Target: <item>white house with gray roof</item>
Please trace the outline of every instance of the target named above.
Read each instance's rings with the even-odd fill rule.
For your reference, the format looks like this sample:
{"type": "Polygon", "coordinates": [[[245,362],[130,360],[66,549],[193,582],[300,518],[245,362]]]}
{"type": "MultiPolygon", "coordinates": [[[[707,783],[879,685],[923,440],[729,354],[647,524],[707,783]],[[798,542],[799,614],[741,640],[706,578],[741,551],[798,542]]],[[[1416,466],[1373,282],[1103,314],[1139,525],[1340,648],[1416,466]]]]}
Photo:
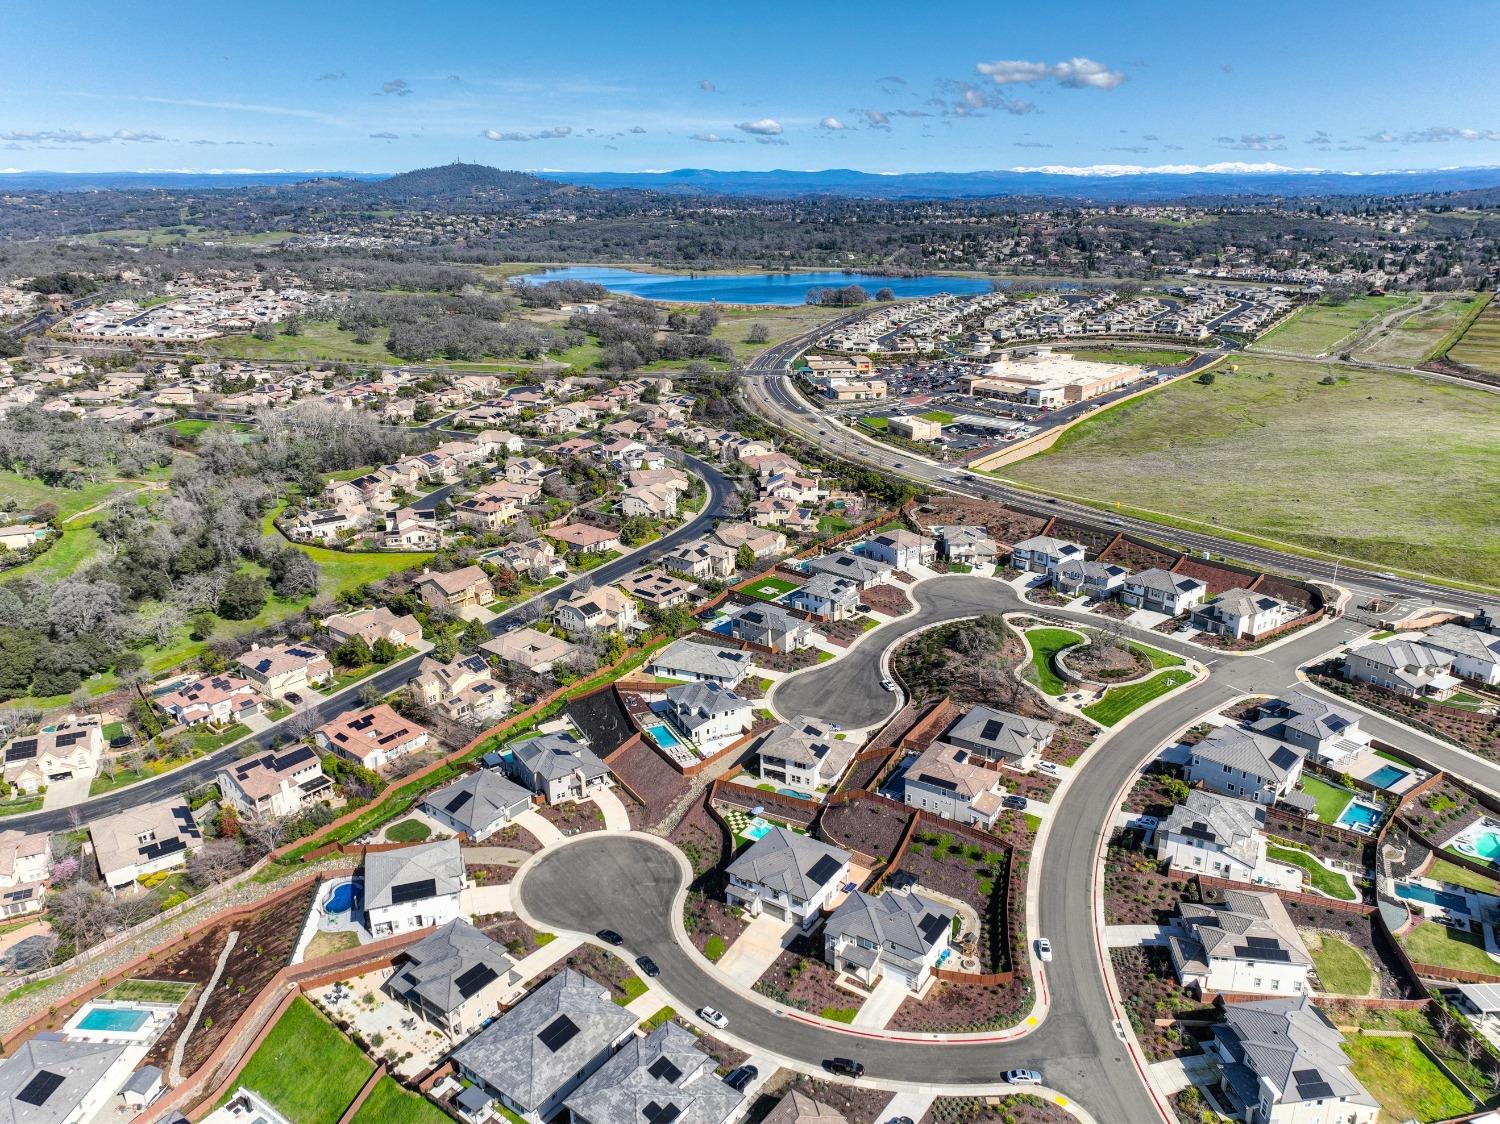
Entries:
{"type": "Polygon", "coordinates": [[[441,926],[459,916],[459,897],[464,884],[464,866],[457,838],[451,838],[383,852],[370,851],[365,855],[363,897],[367,918],[366,927],[373,936],[382,937],[431,926],[441,926]]]}
{"type": "Polygon", "coordinates": [[[461,1046],[452,1055],[461,1075],[474,1084],[463,1106],[472,1119],[480,1119],[485,1108],[496,1101],[531,1124],[538,1124],[555,1116],[566,1098],[602,1065],[635,1028],[637,1018],[615,1003],[606,987],[572,969],[565,967],[461,1046]]]}
{"type": "Polygon", "coordinates": [[[1198,630],[1235,639],[1259,637],[1296,618],[1301,611],[1298,607],[1273,596],[1241,588],[1233,588],[1223,592],[1211,601],[1192,610],[1190,614],[1190,625],[1198,630]]]}
{"type": "Polygon", "coordinates": [[[1109,598],[1121,587],[1130,574],[1125,567],[1110,563],[1075,559],[1061,563],[1052,573],[1053,586],[1059,591],[1070,596],[1080,596],[1098,600],[1109,598]]]}
{"type": "Polygon", "coordinates": [[[852,579],[825,572],[815,573],[804,585],[786,595],[786,603],[793,608],[837,621],[846,619],[857,611],[861,586],[852,579]]]}
{"type": "Polygon", "coordinates": [[[481,842],[500,830],[532,806],[532,793],[494,769],[480,768],[430,793],[422,802],[422,811],[454,832],[461,832],[473,843],[481,842]]]}
{"type": "Polygon", "coordinates": [[[1120,600],[1127,605],[1174,617],[1195,608],[1205,600],[1208,592],[1206,584],[1200,580],[1160,568],[1150,568],[1124,578],[1119,588],[1120,600]]]}
{"type": "Polygon", "coordinates": [[[809,621],[777,605],[766,603],[758,603],[742,607],[733,613],[728,624],[729,636],[785,654],[816,644],[818,636],[815,626],[809,621]]]}
{"type": "Polygon", "coordinates": [[[476,1028],[486,1016],[498,1013],[501,999],[521,981],[503,948],[463,918],[455,918],[398,954],[391,973],[381,990],[443,1033],[458,1039],[476,1028]]]}
{"type": "Polygon", "coordinates": [[[730,688],[737,687],[752,670],[753,662],[749,653],[735,648],[728,648],[685,638],[675,641],[655,654],[646,666],[647,673],[660,677],[695,682],[707,682],[730,688]]]}
{"type": "Polygon", "coordinates": [[[887,890],[877,896],[854,890],[828,917],[824,927],[825,960],[837,971],[848,974],[871,988],[883,977],[899,981],[912,990],[921,990],[949,943],[956,911],[910,889],[887,890]]]}
{"type": "Polygon", "coordinates": [[[1052,575],[1063,563],[1082,560],[1087,556],[1084,546],[1048,535],[1039,535],[1020,541],[1013,546],[1010,560],[1012,567],[1032,573],[1052,575]]]}
{"type": "Polygon", "coordinates": [[[1224,1091],[1243,1119],[1260,1124],[1373,1124],[1381,1114],[1381,1106],[1352,1073],[1350,1059],[1342,1048],[1343,1036],[1321,1010],[1306,996],[1226,1004],[1223,1024],[1213,1027],[1213,1049],[1221,1063],[1224,1091]]]}
{"type": "Polygon", "coordinates": [[[893,568],[889,563],[847,551],[839,551],[808,560],[805,566],[806,572],[814,575],[823,574],[852,581],[860,591],[872,585],[884,583],[890,579],[893,568]]]}
{"type": "Polygon", "coordinates": [[[1030,769],[1058,731],[1054,724],[977,704],[950,725],[939,740],[963,749],[986,760],[1006,765],[1022,772],[1030,769]]]}
{"type": "Polygon", "coordinates": [[[1179,908],[1181,932],[1168,936],[1168,949],[1180,984],[1205,992],[1295,995],[1306,993],[1313,960],[1277,894],[1226,890],[1221,902],[1181,902],[1179,908]]]}
{"type": "Polygon", "coordinates": [[[856,747],[854,742],[838,739],[826,722],[806,716],[799,716],[777,726],[766,735],[757,748],[760,778],[765,782],[812,794],[822,787],[835,785],[852,760],[856,747]]]}
{"type": "Polygon", "coordinates": [[[1268,805],[1287,795],[1301,776],[1306,754],[1304,750],[1277,739],[1237,726],[1219,726],[1191,748],[1186,775],[1189,784],[1201,784],[1210,791],[1268,805]]]}
{"type": "Polygon", "coordinates": [[[1471,627],[1449,623],[1432,629],[1418,642],[1424,646],[1453,657],[1452,672],[1460,676],[1473,679],[1488,686],[1500,686],[1500,636],[1471,627]]]}
{"type": "Polygon", "coordinates": [[[756,916],[763,914],[798,924],[805,929],[811,927],[846,880],[851,853],[777,825],[741,853],[727,867],[726,901],[731,907],[737,906],[756,916]]]}
{"type": "Polygon", "coordinates": [[[128,1077],[139,1052],[128,1052],[125,1044],[75,1042],[37,1036],[22,1043],[10,1057],[0,1061],[0,1120],[7,1124],[77,1124],[101,1113],[128,1077]]]}
{"type": "Polygon", "coordinates": [[[713,682],[697,682],[677,685],[667,689],[665,693],[674,725],[686,734],[689,740],[702,751],[711,752],[721,748],[748,731],[754,723],[754,703],[713,682]]]}
{"type": "Polygon", "coordinates": [[[525,739],[507,747],[512,756],[511,769],[516,779],[551,805],[571,800],[580,801],[590,799],[595,792],[612,787],[613,778],[607,767],[587,745],[561,733],[550,733],[525,739]]]}
{"type": "Polygon", "coordinates": [[[1425,644],[1402,640],[1394,640],[1383,643],[1368,644],[1346,653],[1343,660],[1343,674],[1348,680],[1367,683],[1406,697],[1444,699],[1453,693],[1461,682],[1452,672],[1454,656],[1425,644]]]}
{"type": "Polygon", "coordinates": [[[1171,870],[1205,874],[1234,881],[1253,883],[1266,873],[1267,844],[1264,831],[1266,814],[1264,806],[1195,788],[1158,827],[1155,833],[1156,854],[1171,870]]]}
{"type": "Polygon", "coordinates": [[[902,528],[876,535],[857,548],[860,554],[909,573],[915,567],[929,564],[936,558],[936,543],[933,539],[902,528]]]}
{"type": "Polygon", "coordinates": [[[633,1035],[565,1100],[572,1124],[727,1124],[742,1115],[747,1106],[745,1094],[730,1088],[717,1076],[715,1060],[700,1049],[695,1035],[670,1021],[643,1037],[633,1035]]]}
{"type": "Polygon", "coordinates": [[[936,537],[939,552],[948,561],[976,566],[989,565],[997,559],[999,551],[998,546],[985,527],[978,525],[936,525],[929,528],[936,537]]]}
{"type": "Polygon", "coordinates": [[[1296,691],[1260,704],[1256,719],[1251,723],[1253,730],[1290,743],[1307,751],[1312,758],[1322,764],[1336,767],[1347,758],[1370,748],[1373,738],[1359,727],[1360,717],[1358,713],[1324,698],[1301,691],[1296,691]]]}

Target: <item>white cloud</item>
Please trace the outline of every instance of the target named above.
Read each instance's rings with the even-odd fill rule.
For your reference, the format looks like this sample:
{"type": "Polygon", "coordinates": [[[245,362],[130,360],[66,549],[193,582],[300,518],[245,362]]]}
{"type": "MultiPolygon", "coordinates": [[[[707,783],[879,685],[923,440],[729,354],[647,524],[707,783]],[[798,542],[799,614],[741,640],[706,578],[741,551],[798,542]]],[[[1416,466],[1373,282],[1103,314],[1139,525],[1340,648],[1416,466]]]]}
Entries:
{"type": "Polygon", "coordinates": [[[1273,133],[1271,134],[1243,134],[1239,137],[1221,136],[1215,138],[1216,142],[1231,149],[1247,151],[1280,151],[1286,148],[1283,134],[1273,133]]]}
{"type": "Polygon", "coordinates": [[[710,93],[717,93],[717,86],[713,81],[706,79],[702,79],[697,83],[700,90],[710,93]]]}
{"type": "Polygon", "coordinates": [[[52,145],[98,145],[112,142],[133,143],[147,143],[166,142],[173,139],[156,132],[147,130],[118,129],[111,133],[101,133],[85,130],[65,130],[14,130],[0,133],[0,141],[8,142],[8,147],[18,147],[52,145]]]}
{"type": "Polygon", "coordinates": [[[1127,77],[1123,72],[1112,70],[1104,64],[1082,56],[1054,63],[1020,60],[1000,60],[976,65],[977,72],[987,76],[997,85],[1021,84],[1052,80],[1065,87],[1071,88],[1114,89],[1123,83],[1127,77]]]}
{"type": "Polygon", "coordinates": [[[712,132],[690,134],[689,139],[700,142],[709,143],[743,143],[735,138],[721,136],[712,132]]]}
{"type": "Polygon", "coordinates": [[[369,134],[370,139],[375,139],[392,140],[399,139],[399,134],[389,131],[382,131],[369,134]]]}
{"type": "Polygon", "coordinates": [[[783,126],[773,118],[763,118],[737,124],[734,128],[747,133],[764,136],[779,136],[783,131],[783,126]]]}
{"type": "Polygon", "coordinates": [[[403,79],[393,79],[383,83],[379,92],[383,95],[391,95],[401,97],[409,96],[413,91],[407,82],[403,79]]]}
{"type": "Polygon", "coordinates": [[[1457,128],[1433,126],[1424,129],[1407,133],[1402,139],[1407,143],[1433,143],[1453,141],[1493,141],[1500,140],[1500,130],[1490,129],[1457,128]]]}
{"type": "Polygon", "coordinates": [[[1295,168],[1273,163],[1220,162],[1209,164],[1173,164],[1149,166],[1109,164],[1082,166],[1057,165],[1014,167],[1009,171],[1078,176],[1121,176],[1151,174],[1192,174],[1209,173],[1232,174],[1283,173],[1314,173],[1324,170],[1316,168],[1295,168]]]}
{"type": "Polygon", "coordinates": [[[834,116],[824,116],[819,123],[819,127],[826,130],[838,131],[850,128],[838,118],[834,116]]]}
{"type": "Polygon", "coordinates": [[[573,131],[569,126],[559,126],[532,132],[502,131],[491,128],[485,129],[480,135],[486,139],[501,142],[526,142],[549,139],[559,139],[569,137],[573,131]]]}
{"type": "Polygon", "coordinates": [[[890,129],[889,115],[879,110],[873,109],[867,109],[863,111],[868,127],[876,129],[890,129]]]}

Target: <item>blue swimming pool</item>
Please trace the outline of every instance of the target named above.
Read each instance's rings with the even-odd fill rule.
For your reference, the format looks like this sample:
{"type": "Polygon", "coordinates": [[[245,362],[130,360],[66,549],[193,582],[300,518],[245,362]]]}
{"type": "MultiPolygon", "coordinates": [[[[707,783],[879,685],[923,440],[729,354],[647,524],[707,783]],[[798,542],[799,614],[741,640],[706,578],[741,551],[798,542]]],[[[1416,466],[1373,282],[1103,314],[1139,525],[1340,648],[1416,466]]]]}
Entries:
{"type": "Polygon", "coordinates": [[[747,839],[753,841],[758,841],[772,830],[773,825],[757,816],[746,827],[741,834],[747,839]]]}
{"type": "Polygon", "coordinates": [[[96,1031],[129,1034],[139,1031],[151,1018],[151,1013],[145,1009],[124,1007],[117,1008],[95,1007],[86,1013],[76,1025],[76,1029],[84,1031],[96,1031]]]}
{"type": "Polygon", "coordinates": [[[352,909],[354,901],[354,884],[347,881],[336,886],[328,898],[326,905],[326,910],[331,913],[340,913],[347,912],[352,909]]]}
{"type": "Polygon", "coordinates": [[[1367,828],[1372,829],[1378,825],[1382,817],[1382,813],[1376,809],[1356,801],[1352,801],[1338,818],[1338,824],[1351,828],[1357,828],[1362,825],[1367,828]]]}
{"type": "Polygon", "coordinates": [[[679,746],[681,742],[666,723],[657,723],[646,728],[646,733],[650,736],[657,746],[663,749],[668,749],[679,746]]]}
{"type": "Polygon", "coordinates": [[[1461,895],[1433,889],[1421,884],[1397,884],[1395,891],[1398,897],[1425,902],[1452,911],[1468,914],[1467,899],[1461,895]]]}
{"type": "Polygon", "coordinates": [[[1383,788],[1389,788],[1410,776],[1410,772],[1392,765],[1386,765],[1365,778],[1368,783],[1383,788]]]}

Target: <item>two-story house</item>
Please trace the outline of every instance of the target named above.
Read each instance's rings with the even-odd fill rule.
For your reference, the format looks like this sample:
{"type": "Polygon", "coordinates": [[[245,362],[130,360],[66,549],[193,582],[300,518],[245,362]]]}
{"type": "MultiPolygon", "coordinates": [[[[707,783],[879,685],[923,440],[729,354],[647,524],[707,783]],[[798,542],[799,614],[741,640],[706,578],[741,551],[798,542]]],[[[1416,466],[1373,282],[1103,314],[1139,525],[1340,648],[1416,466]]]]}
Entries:
{"type": "Polygon", "coordinates": [[[1126,605],[1174,617],[1191,610],[1201,604],[1207,596],[1208,590],[1204,582],[1183,574],[1177,574],[1161,568],[1150,568],[1124,578],[1119,587],[1119,597],[1126,605]]]}
{"type": "Polygon", "coordinates": [[[1461,682],[1451,671],[1455,660],[1452,655],[1420,643],[1403,640],[1393,640],[1388,642],[1367,644],[1344,654],[1342,670],[1345,678],[1357,682],[1363,682],[1406,697],[1444,699],[1451,695],[1461,682]]]}
{"type": "Polygon", "coordinates": [[[295,642],[263,647],[254,642],[249,650],[234,660],[242,675],[261,693],[275,699],[280,699],[291,693],[305,692],[333,678],[332,665],[324,651],[311,644],[295,642]]]}
{"type": "Polygon", "coordinates": [[[789,653],[813,645],[819,637],[813,623],[779,606],[767,602],[733,608],[728,623],[728,634],[737,639],[782,653],[789,653]]]}
{"type": "Polygon", "coordinates": [[[50,834],[43,832],[30,834],[15,830],[2,830],[0,834],[0,918],[8,918],[41,911],[45,905],[45,897],[51,862],[50,834]]]}
{"type": "Polygon", "coordinates": [[[1190,784],[1201,784],[1210,791],[1268,805],[1273,804],[1292,790],[1301,775],[1306,755],[1304,750],[1279,740],[1238,726],[1218,726],[1190,749],[1187,779],[1190,784]]]}
{"type": "Polygon", "coordinates": [[[665,694],[673,724],[687,735],[688,739],[702,751],[714,751],[728,744],[749,730],[753,724],[754,703],[713,682],[691,682],[666,688],[665,694]]]}
{"type": "Polygon", "coordinates": [[[355,637],[362,639],[370,646],[383,639],[400,648],[414,647],[422,638],[421,626],[414,616],[407,614],[398,615],[382,606],[344,614],[337,614],[324,619],[323,625],[335,643],[341,644],[355,637]]]}
{"type": "Polygon", "coordinates": [[[936,557],[937,547],[934,539],[903,529],[877,534],[859,547],[858,553],[909,573],[918,567],[930,564],[936,557]]]}
{"type": "Polygon", "coordinates": [[[417,675],[408,685],[413,697],[424,706],[437,711],[454,722],[481,724],[496,721],[506,713],[510,705],[510,691],[506,685],[495,680],[488,662],[481,654],[460,656],[445,665],[430,657],[424,658],[419,665],[417,675]]]}
{"type": "Polygon", "coordinates": [[[735,574],[737,566],[737,549],[705,538],[681,545],[661,558],[661,565],[670,571],[700,580],[726,580],[735,574]]]}
{"type": "Polygon", "coordinates": [[[305,805],[331,792],[332,781],[324,774],[319,756],[307,745],[294,745],[282,750],[272,750],[227,764],[218,771],[217,780],[223,800],[245,817],[267,816],[277,817],[290,815],[305,805]]]}
{"type": "Polygon", "coordinates": [[[252,683],[238,676],[225,674],[206,676],[191,680],[171,691],[155,697],[152,702],[179,725],[188,726],[204,724],[223,727],[261,713],[261,698],[252,683]]]}
{"type": "Polygon", "coordinates": [[[639,624],[639,617],[634,600],[615,586],[604,586],[592,589],[580,591],[554,605],[552,616],[558,627],[568,634],[584,634],[597,631],[624,633],[636,629],[639,624]]]}
{"type": "Polygon", "coordinates": [[[726,901],[731,907],[743,908],[753,916],[765,914],[809,929],[847,880],[850,852],[775,825],[766,834],[741,852],[727,867],[726,901]]]}
{"type": "Polygon", "coordinates": [[[1110,563],[1075,559],[1061,563],[1052,573],[1053,586],[1060,592],[1069,596],[1101,600],[1111,597],[1123,584],[1129,576],[1129,571],[1124,567],[1110,563]]]}
{"type": "Polygon", "coordinates": [[[847,551],[838,551],[808,560],[805,565],[805,571],[811,575],[826,575],[851,581],[861,592],[873,585],[884,583],[890,580],[893,570],[889,563],[847,551]]]}
{"type": "Polygon", "coordinates": [[[855,753],[855,743],[847,739],[839,740],[828,723],[806,716],[798,716],[775,727],[760,742],[757,749],[759,775],[764,782],[810,794],[835,785],[849,765],[855,753]]]}
{"type": "Polygon", "coordinates": [[[44,727],[36,733],[16,736],[6,744],[3,753],[3,774],[5,782],[24,793],[33,794],[46,785],[76,777],[92,777],[97,773],[104,747],[101,719],[96,715],[78,716],[70,715],[59,722],[44,727]]]}
{"type": "Polygon", "coordinates": [[[955,720],[941,735],[941,741],[969,752],[985,760],[1005,765],[1020,771],[1026,771],[1032,768],[1056,735],[1057,727],[1053,724],[978,704],[955,720]]]}
{"type": "Polygon", "coordinates": [[[1240,994],[1299,995],[1308,992],[1307,976],[1313,967],[1313,960],[1279,897],[1275,893],[1225,890],[1220,901],[1203,903],[1185,902],[1179,903],[1180,934],[1169,934],[1168,949],[1180,983],[1201,993],[1231,992],[1240,994]]]}
{"type": "Polygon", "coordinates": [[[1079,544],[1047,535],[1039,535],[1020,541],[1013,546],[1010,562],[1015,569],[1037,574],[1052,575],[1064,562],[1081,561],[1086,557],[1085,548],[1079,544]]]}
{"type": "Polygon", "coordinates": [[[908,765],[902,775],[903,801],[906,805],[957,822],[985,828],[992,828],[1003,809],[1005,790],[1000,772],[983,764],[984,758],[968,749],[940,741],[935,741],[908,765]]]}
{"type": "Polygon", "coordinates": [[[1302,691],[1293,691],[1284,696],[1260,703],[1251,726],[1256,731],[1292,744],[1304,750],[1315,762],[1336,768],[1348,758],[1369,748],[1373,738],[1360,728],[1360,714],[1317,695],[1302,691]]]}
{"type": "Polygon", "coordinates": [[[986,528],[980,525],[938,525],[930,528],[937,540],[938,549],[942,557],[952,563],[960,563],[975,567],[993,564],[999,556],[999,547],[986,528]]]}
{"type": "Polygon", "coordinates": [[[1263,880],[1267,870],[1267,845],[1265,835],[1265,806],[1203,790],[1194,789],[1157,827],[1155,833],[1156,854],[1172,871],[1196,873],[1251,884],[1263,880]]]}
{"type": "Polygon", "coordinates": [[[560,733],[550,733],[525,739],[508,747],[511,754],[511,769],[517,781],[531,791],[541,796],[549,805],[590,799],[594,793],[613,786],[613,778],[607,767],[587,745],[560,733]]]}
{"type": "Polygon", "coordinates": [[[315,731],[315,740],[319,747],[375,771],[388,768],[409,754],[425,748],[430,742],[430,734],[425,728],[402,717],[387,704],[381,703],[367,710],[342,714],[315,731]]]}
{"type": "Polygon", "coordinates": [[[422,811],[455,833],[463,833],[471,843],[479,843],[490,837],[532,807],[532,794],[495,769],[481,768],[433,791],[423,798],[422,811]]]}
{"type": "Polygon", "coordinates": [[[846,620],[859,610],[861,586],[853,579],[824,572],[814,574],[806,583],[787,595],[786,602],[790,607],[834,621],[846,620]]]}
{"type": "Polygon", "coordinates": [[[1500,635],[1471,627],[1449,623],[1431,629],[1418,643],[1452,657],[1451,673],[1471,679],[1490,687],[1500,685],[1500,635]]]}
{"type": "Polygon", "coordinates": [[[1190,611],[1189,624],[1199,630],[1236,639],[1260,637],[1295,619],[1300,611],[1297,607],[1270,595],[1239,588],[1234,588],[1223,592],[1212,600],[1190,611]]]}
{"type": "Polygon", "coordinates": [[[695,1034],[669,1020],[643,1036],[632,1036],[564,1101],[570,1124],[652,1124],[656,1121],[686,1124],[730,1124],[746,1111],[746,1095],[720,1080],[715,1059],[703,1051],[695,1034]]]}
{"type": "Polygon", "coordinates": [[[88,825],[94,855],[105,883],[114,891],[128,886],[143,876],[184,866],[192,852],[202,847],[202,834],[187,803],[180,800],[169,800],[135,807],[112,816],[101,817],[88,825]]]}
{"type": "Polygon", "coordinates": [[[910,889],[888,889],[879,896],[853,890],[829,916],[824,927],[824,958],[835,970],[853,977],[866,987],[873,987],[883,978],[893,979],[914,991],[922,989],[949,943],[956,911],[910,889]]]}
{"type": "Polygon", "coordinates": [[[495,591],[486,573],[479,566],[471,565],[441,574],[425,569],[416,584],[419,594],[430,607],[443,609],[460,616],[470,615],[495,600],[495,591]]]}
{"type": "Polygon", "coordinates": [[[500,1014],[500,999],[516,988],[513,981],[514,963],[497,943],[460,917],[449,921],[435,931],[397,953],[390,974],[382,986],[384,993],[453,1041],[478,1028],[485,1017],[500,1014]]]}
{"type": "Polygon", "coordinates": [[[652,656],[645,669],[648,673],[662,678],[694,682],[712,683],[731,689],[739,685],[754,667],[749,653],[738,649],[722,647],[688,638],[675,641],[652,656]]]}
{"type": "Polygon", "coordinates": [[[363,899],[368,932],[378,938],[431,926],[443,926],[460,915],[460,894],[465,885],[464,866],[458,839],[450,838],[384,852],[370,851],[365,854],[363,899]]]}

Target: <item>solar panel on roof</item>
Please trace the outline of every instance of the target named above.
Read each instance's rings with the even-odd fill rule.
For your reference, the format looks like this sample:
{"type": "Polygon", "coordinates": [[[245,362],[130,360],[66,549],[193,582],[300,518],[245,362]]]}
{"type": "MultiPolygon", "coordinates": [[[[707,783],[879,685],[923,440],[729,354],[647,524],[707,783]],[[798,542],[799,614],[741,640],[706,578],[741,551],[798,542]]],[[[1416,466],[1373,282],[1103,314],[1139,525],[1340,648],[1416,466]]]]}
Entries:
{"type": "Polygon", "coordinates": [[[1283,769],[1290,767],[1298,758],[1297,754],[1288,747],[1282,746],[1273,752],[1271,759],[1272,764],[1283,769]]]}
{"type": "Polygon", "coordinates": [[[17,1099],[23,1103],[35,1106],[42,1106],[64,1081],[63,1076],[43,1069],[33,1076],[17,1095],[17,1099]]]}
{"type": "Polygon", "coordinates": [[[14,741],[5,754],[7,761],[31,758],[37,756],[37,741],[33,738],[14,741]]]}
{"type": "Polygon", "coordinates": [[[463,972],[455,981],[455,985],[464,999],[468,999],[499,977],[498,973],[492,968],[485,964],[477,964],[463,972]]]}
{"type": "Polygon", "coordinates": [[[940,935],[948,928],[948,923],[942,916],[934,914],[926,914],[918,925],[919,930],[922,934],[927,944],[931,945],[935,943],[940,935]]]}
{"type": "Polygon", "coordinates": [[[460,792],[444,806],[447,813],[455,813],[472,799],[472,792],[465,790],[460,792]]]}
{"type": "Polygon", "coordinates": [[[818,885],[824,885],[838,873],[843,864],[829,855],[824,855],[818,859],[809,872],[809,878],[818,885]]]}
{"type": "Polygon", "coordinates": [[[391,894],[391,904],[400,904],[421,899],[435,895],[435,879],[430,878],[421,880],[399,884],[392,887],[391,894]]]}
{"type": "Polygon", "coordinates": [[[1324,1078],[1320,1071],[1313,1069],[1295,1070],[1292,1075],[1299,1097],[1305,1100],[1327,1098],[1333,1095],[1332,1087],[1324,1078]]]}
{"type": "Polygon", "coordinates": [[[652,1100],[643,1110],[643,1115],[650,1124],[670,1124],[677,1119],[681,1111],[677,1105],[670,1103],[664,1106],[652,1100]]]}
{"type": "Polygon", "coordinates": [[[992,741],[998,737],[1004,728],[1004,723],[998,720],[990,719],[985,722],[980,735],[980,739],[986,741],[992,741]]]}
{"type": "Polygon", "coordinates": [[[555,1053],[578,1033],[579,1027],[566,1015],[560,1015],[539,1032],[538,1038],[548,1050],[555,1053]]]}
{"type": "Polygon", "coordinates": [[[671,1083],[678,1081],[682,1075],[682,1071],[667,1056],[660,1056],[652,1063],[647,1072],[651,1077],[671,1083]]]}

